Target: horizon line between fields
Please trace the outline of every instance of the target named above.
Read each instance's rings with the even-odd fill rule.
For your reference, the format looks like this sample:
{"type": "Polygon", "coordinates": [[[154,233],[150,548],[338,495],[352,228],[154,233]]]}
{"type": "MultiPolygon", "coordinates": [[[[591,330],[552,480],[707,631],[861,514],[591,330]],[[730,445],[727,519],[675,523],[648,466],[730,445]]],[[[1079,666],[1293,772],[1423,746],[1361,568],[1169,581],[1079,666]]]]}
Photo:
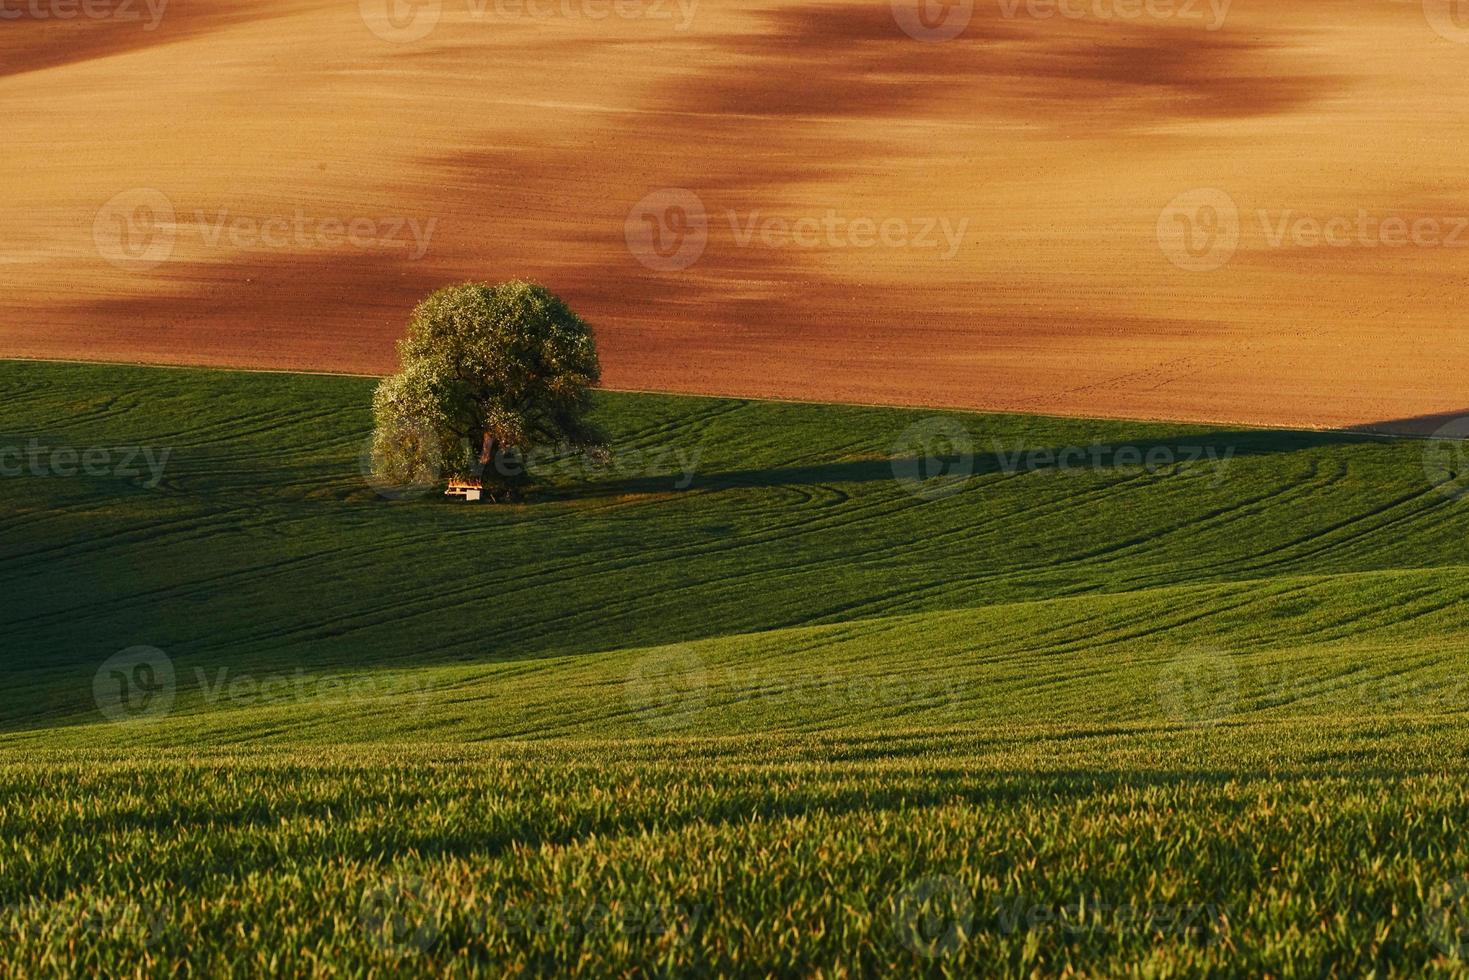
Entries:
{"type": "MultiPolygon", "coordinates": [[[[1386,432],[1364,426],[1342,428],[1272,425],[1232,420],[1199,421],[1172,417],[1074,414],[934,405],[849,401],[831,401],[782,397],[673,391],[665,390],[599,386],[596,390],[614,393],[742,401],[761,403],[821,406],[828,405],[907,411],[929,411],[960,415],[1021,416],[1070,421],[1096,421],[1188,425],[1219,428],[1229,427],[1261,432],[1297,433],[1318,435],[1335,433],[1368,436],[1385,440],[1403,439],[1426,440],[1429,434],[1386,432]]],[[[332,377],[365,379],[381,379],[388,375],[331,370],[258,367],[99,359],[31,357],[0,354],[0,363],[32,363],[98,366],[134,367],[187,371],[214,371],[227,373],[296,375],[310,377],[332,377]]]]}

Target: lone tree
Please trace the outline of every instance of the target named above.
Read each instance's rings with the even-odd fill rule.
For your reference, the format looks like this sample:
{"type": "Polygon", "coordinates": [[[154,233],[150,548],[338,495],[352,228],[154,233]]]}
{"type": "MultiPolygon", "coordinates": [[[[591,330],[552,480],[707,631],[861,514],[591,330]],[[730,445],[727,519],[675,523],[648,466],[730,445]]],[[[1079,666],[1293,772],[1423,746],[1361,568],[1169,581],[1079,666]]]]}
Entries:
{"type": "Polygon", "coordinates": [[[400,371],[379,384],[373,399],[375,427],[371,464],[379,477],[404,485],[436,482],[441,476],[480,481],[491,500],[516,496],[525,479],[524,459],[531,450],[550,447],[577,449],[605,455],[605,437],[585,417],[591,403],[590,391],[601,375],[592,329],[559,298],[538,284],[513,281],[496,285],[469,283],[436,290],[414,310],[406,336],[399,343],[400,371]]]}

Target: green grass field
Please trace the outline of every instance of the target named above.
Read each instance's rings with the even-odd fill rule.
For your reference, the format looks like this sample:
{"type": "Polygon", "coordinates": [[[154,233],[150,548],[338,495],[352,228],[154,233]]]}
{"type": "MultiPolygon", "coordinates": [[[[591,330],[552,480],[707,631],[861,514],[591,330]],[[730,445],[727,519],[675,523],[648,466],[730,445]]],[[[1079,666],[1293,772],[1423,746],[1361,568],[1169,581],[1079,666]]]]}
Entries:
{"type": "Polygon", "coordinates": [[[605,393],[598,403],[618,460],[604,471],[554,457],[535,463],[541,489],[527,504],[476,507],[377,487],[363,475],[370,379],[0,361],[0,617],[9,682],[0,692],[0,957],[14,973],[416,975],[435,973],[629,975],[1456,975],[1469,972],[1469,627],[1469,482],[1457,446],[1363,436],[605,393]]]}

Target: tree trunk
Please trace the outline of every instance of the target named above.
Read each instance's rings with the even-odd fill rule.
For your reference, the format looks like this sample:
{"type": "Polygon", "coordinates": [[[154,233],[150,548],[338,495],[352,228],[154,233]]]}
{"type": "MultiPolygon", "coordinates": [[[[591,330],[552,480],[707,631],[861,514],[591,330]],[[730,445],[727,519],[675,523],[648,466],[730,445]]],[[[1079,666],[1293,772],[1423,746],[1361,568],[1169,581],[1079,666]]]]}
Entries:
{"type": "Polygon", "coordinates": [[[502,499],[515,499],[517,485],[525,476],[519,459],[509,454],[509,446],[486,432],[482,437],[477,467],[482,489],[487,498],[493,502],[502,499]]]}

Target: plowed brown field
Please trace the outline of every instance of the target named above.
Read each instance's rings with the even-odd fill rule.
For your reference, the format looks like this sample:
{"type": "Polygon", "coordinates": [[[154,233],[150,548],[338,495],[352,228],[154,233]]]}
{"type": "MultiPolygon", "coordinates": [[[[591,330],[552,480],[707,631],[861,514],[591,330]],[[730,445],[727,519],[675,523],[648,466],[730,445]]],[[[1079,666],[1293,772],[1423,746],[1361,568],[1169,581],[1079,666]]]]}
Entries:
{"type": "Polygon", "coordinates": [[[608,386],[1107,415],[1335,426],[1456,412],[1468,406],[1469,294],[1469,18],[1456,19],[1449,0],[951,0],[950,6],[767,0],[276,0],[0,0],[0,82],[7,184],[0,201],[0,354],[386,372],[409,308],[430,287],[463,278],[535,278],[561,293],[599,328],[608,386]]]}

